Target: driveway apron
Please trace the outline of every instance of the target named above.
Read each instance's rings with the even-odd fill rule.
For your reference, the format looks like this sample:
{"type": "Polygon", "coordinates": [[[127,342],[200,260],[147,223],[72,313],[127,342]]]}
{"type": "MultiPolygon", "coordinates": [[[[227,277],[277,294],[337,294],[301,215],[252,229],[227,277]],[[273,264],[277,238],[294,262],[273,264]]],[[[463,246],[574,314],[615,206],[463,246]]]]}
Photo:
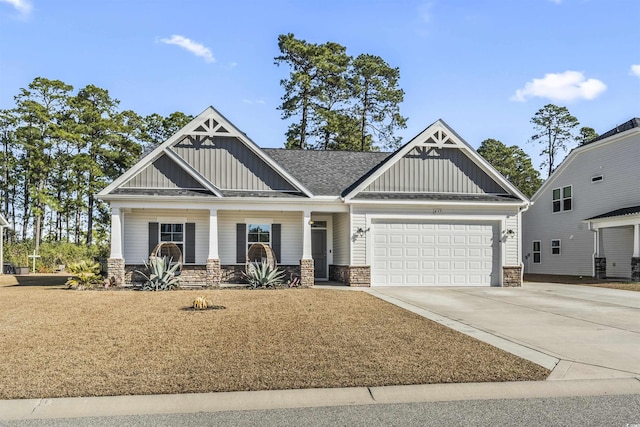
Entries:
{"type": "Polygon", "coordinates": [[[383,299],[399,305],[540,364],[549,367],[549,358],[556,358],[557,363],[549,379],[574,379],[632,377],[640,377],[640,292],[635,292],[583,286],[539,283],[526,283],[520,288],[483,288],[381,287],[371,288],[368,292],[383,299]],[[535,353],[543,357],[528,357],[527,351],[535,353]]]}

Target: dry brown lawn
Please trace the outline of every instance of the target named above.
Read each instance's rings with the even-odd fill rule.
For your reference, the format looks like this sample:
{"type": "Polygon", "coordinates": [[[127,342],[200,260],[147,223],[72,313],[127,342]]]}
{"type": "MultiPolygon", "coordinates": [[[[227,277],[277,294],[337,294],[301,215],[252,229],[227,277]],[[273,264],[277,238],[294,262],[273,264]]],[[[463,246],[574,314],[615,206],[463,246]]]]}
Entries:
{"type": "Polygon", "coordinates": [[[640,292],[640,283],[636,282],[610,282],[604,281],[590,277],[579,276],[559,275],[533,274],[524,274],[524,281],[535,282],[558,283],[565,284],[578,285],[607,288],[623,290],[636,291],[640,292]]]}
{"type": "Polygon", "coordinates": [[[66,277],[22,277],[18,286],[12,276],[0,276],[0,393],[1,399],[255,390],[462,382],[542,380],[549,374],[548,370],[361,292],[319,289],[175,291],[167,292],[115,291],[72,291],[60,286],[66,277]],[[185,310],[201,294],[226,309],[196,312],[185,310]]]}

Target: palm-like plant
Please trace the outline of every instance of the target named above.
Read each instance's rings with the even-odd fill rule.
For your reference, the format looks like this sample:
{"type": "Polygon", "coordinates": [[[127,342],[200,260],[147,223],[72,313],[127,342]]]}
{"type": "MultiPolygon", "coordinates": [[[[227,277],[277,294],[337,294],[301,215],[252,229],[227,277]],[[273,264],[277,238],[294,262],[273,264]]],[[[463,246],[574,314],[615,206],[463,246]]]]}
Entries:
{"type": "Polygon", "coordinates": [[[100,274],[100,264],[96,262],[92,264],[82,259],[82,261],[69,265],[69,270],[73,277],[69,277],[65,284],[70,288],[82,290],[93,287],[95,285],[102,282],[103,278],[100,274]]]}
{"type": "Polygon", "coordinates": [[[167,259],[167,257],[151,257],[147,263],[147,261],[143,261],[149,273],[148,277],[144,272],[136,271],[145,277],[146,281],[143,286],[143,290],[151,290],[155,291],[164,290],[170,290],[180,286],[180,278],[176,276],[176,271],[181,265],[178,263],[172,265],[172,258],[167,259]]]}
{"type": "Polygon", "coordinates": [[[247,271],[243,273],[245,277],[248,281],[250,286],[255,289],[260,287],[265,288],[274,287],[282,282],[285,272],[277,268],[273,268],[266,262],[262,262],[260,263],[253,263],[249,264],[247,271]]]}

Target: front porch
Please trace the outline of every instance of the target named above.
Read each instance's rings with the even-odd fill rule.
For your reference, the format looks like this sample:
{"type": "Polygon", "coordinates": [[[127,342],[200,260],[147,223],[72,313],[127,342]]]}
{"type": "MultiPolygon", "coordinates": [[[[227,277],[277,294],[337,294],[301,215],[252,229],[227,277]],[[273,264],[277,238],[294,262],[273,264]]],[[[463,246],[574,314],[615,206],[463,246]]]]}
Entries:
{"type": "Polygon", "coordinates": [[[115,283],[130,284],[142,282],[144,278],[136,271],[145,269],[143,261],[148,259],[151,247],[160,242],[169,242],[177,244],[183,253],[182,275],[184,284],[217,288],[225,284],[237,284],[245,282],[243,275],[247,261],[247,249],[254,243],[266,243],[275,252],[278,266],[285,271],[285,282],[299,277],[302,287],[311,287],[316,282],[338,281],[354,286],[369,286],[369,266],[349,266],[349,256],[351,233],[349,227],[349,214],[342,206],[339,212],[327,207],[304,209],[298,209],[262,205],[246,209],[232,209],[220,207],[187,206],[183,209],[171,209],[132,203],[112,206],[112,228],[111,251],[107,266],[107,274],[115,283]]]}
{"type": "Polygon", "coordinates": [[[594,243],[593,276],[597,279],[626,279],[635,282],[640,282],[640,207],[631,207],[616,210],[587,220],[590,228],[594,233],[594,243]]]}

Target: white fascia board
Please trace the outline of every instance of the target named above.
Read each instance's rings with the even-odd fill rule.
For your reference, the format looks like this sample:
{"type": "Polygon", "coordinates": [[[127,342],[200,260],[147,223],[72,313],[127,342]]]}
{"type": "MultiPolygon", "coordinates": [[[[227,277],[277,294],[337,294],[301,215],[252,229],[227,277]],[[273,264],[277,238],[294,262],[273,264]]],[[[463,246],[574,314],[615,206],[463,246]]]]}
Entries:
{"type": "Polygon", "coordinates": [[[188,174],[207,189],[217,196],[219,197],[223,197],[221,191],[210,182],[197,171],[187,162],[183,158],[179,156],[167,147],[164,151],[169,158],[170,158],[188,174]]]}
{"type": "Polygon", "coordinates": [[[611,136],[602,140],[572,149],[561,163],[552,173],[550,177],[548,177],[542,185],[531,198],[532,203],[533,202],[538,199],[541,195],[562,173],[580,153],[596,149],[602,148],[613,143],[619,142],[619,141],[628,137],[640,136],[640,128],[633,128],[631,129],[611,136]]]}
{"type": "Polygon", "coordinates": [[[582,222],[589,224],[591,228],[595,230],[601,228],[606,228],[628,226],[640,224],[640,214],[633,215],[628,215],[624,216],[603,218],[597,219],[587,220],[582,222]]]}
{"type": "Polygon", "coordinates": [[[205,210],[209,209],[243,211],[299,211],[308,210],[314,212],[324,212],[328,213],[341,212],[349,212],[349,207],[342,203],[303,203],[299,200],[294,200],[283,203],[274,203],[272,199],[258,199],[248,200],[240,202],[228,199],[204,200],[195,200],[189,197],[157,197],[144,200],[139,197],[126,196],[128,197],[110,199],[110,204],[112,208],[128,209],[165,209],[180,210],[188,209],[205,210]]]}
{"type": "Polygon", "coordinates": [[[372,205],[376,206],[383,205],[413,205],[436,206],[456,206],[487,207],[508,207],[517,208],[526,206],[529,204],[523,201],[517,202],[483,202],[461,201],[435,201],[431,200],[427,201],[423,200],[407,200],[403,201],[395,200],[380,200],[376,201],[368,200],[353,200],[344,202],[350,205],[372,205]]]}
{"type": "MultiPolygon", "coordinates": [[[[0,214],[0,227],[9,227],[9,224],[7,220],[0,214]]],[[[0,237],[1,239],[1,235],[0,237]]]]}

